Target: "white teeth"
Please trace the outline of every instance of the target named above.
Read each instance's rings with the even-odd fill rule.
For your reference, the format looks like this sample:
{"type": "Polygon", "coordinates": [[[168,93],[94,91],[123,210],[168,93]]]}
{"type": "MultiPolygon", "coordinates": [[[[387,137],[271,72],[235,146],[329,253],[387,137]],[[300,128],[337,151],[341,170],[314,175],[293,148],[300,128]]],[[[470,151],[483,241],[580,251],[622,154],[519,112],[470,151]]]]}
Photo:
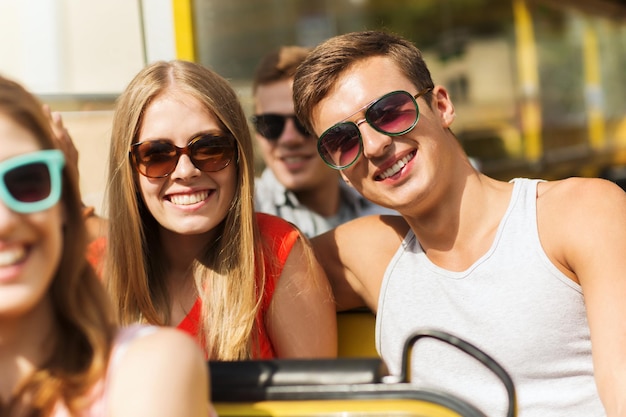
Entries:
{"type": "Polygon", "coordinates": [[[25,251],[24,247],[20,246],[21,247],[15,247],[10,249],[2,250],[0,252],[0,267],[8,266],[18,262],[25,256],[25,251]]]}
{"type": "Polygon", "coordinates": [[[178,205],[189,205],[194,204],[200,202],[204,200],[208,197],[208,191],[202,191],[197,193],[189,194],[179,194],[170,196],[170,200],[173,204],[178,205]]]}
{"type": "Polygon", "coordinates": [[[395,163],[394,165],[389,168],[384,172],[380,175],[381,180],[383,180],[393,175],[394,175],[402,169],[410,160],[414,158],[415,154],[416,153],[411,153],[395,163]]]}
{"type": "Polygon", "coordinates": [[[287,157],[289,158],[284,158],[284,161],[287,163],[296,163],[300,162],[305,158],[299,157],[287,157]]]}

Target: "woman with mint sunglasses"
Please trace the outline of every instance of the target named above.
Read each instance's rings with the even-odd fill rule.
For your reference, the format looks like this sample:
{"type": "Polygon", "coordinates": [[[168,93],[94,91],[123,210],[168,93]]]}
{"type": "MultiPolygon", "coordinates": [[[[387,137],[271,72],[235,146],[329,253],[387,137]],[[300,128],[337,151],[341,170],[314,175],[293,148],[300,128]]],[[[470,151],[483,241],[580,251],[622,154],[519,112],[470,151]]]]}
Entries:
{"type": "Polygon", "coordinates": [[[54,148],[50,125],[37,100],[20,85],[0,76],[0,373],[0,415],[5,416],[169,416],[206,416],[209,411],[208,377],[201,352],[190,337],[171,329],[160,329],[150,326],[118,327],[107,296],[92,268],[85,260],[86,236],[76,177],[65,166],[64,153],[54,148]],[[168,360],[175,355],[177,359],[175,363],[168,360]]]}

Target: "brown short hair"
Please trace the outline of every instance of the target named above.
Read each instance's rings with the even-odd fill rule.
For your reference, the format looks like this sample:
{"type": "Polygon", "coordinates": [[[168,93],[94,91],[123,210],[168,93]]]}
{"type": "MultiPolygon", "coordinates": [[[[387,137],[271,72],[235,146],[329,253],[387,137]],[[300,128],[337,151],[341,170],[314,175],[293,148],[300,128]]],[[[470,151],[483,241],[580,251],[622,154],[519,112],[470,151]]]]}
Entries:
{"type": "MultiPolygon", "coordinates": [[[[407,78],[413,82],[418,90],[434,86],[430,73],[422,57],[421,51],[410,41],[400,36],[385,31],[364,31],[349,33],[333,37],[315,47],[296,71],[293,89],[294,102],[296,115],[308,130],[313,132],[312,119],[312,112],[315,106],[329,94],[339,76],[355,63],[364,59],[376,56],[383,56],[388,57],[395,62],[407,78]]],[[[431,93],[426,93],[424,97],[429,104],[431,97],[431,93]]]]}
{"type": "Polygon", "coordinates": [[[253,83],[253,95],[259,86],[282,80],[293,78],[299,65],[303,62],[310,52],[309,48],[298,46],[282,46],[277,49],[272,51],[264,56],[259,63],[254,74],[253,83]]]}

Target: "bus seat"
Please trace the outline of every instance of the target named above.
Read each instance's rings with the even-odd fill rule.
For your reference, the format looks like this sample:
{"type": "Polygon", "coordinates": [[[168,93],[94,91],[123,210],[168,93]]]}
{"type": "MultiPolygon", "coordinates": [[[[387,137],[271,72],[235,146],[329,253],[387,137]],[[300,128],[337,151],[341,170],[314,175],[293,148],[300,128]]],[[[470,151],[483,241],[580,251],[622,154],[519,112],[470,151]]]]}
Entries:
{"type": "Polygon", "coordinates": [[[338,341],[338,357],[343,358],[366,358],[379,357],[375,345],[375,315],[368,309],[355,309],[337,313],[338,341]]]}

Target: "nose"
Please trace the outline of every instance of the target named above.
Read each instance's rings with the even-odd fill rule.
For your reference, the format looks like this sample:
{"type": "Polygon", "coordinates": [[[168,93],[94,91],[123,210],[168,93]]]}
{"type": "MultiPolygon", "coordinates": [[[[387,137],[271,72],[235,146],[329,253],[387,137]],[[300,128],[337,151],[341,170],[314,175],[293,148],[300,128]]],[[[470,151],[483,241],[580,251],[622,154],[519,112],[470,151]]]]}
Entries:
{"type": "Polygon", "coordinates": [[[307,139],[296,127],[295,123],[295,119],[292,117],[288,117],[285,121],[285,125],[283,131],[279,137],[278,142],[289,146],[299,145],[307,139]]]}
{"type": "Polygon", "coordinates": [[[368,159],[372,159],[384,155],[387,147],[393,142],[391,137],[376,130],[364,119],[356,122],[357,127],[360,131],[363,147],[363,155],[368,159]]]}
{"type": "Polygon", "coordinates": [[[196,167],[190,158],[187,154],[181,154],[178,160],[174,171],[172,172],[171,177],[174,180],[183,180],[183,181],[191,179],[201,175],[201,171],[196,167]]]}
{"type": "Polygon", "coordinates": [[[19,215],[12,210],[0,199],[0,237],[10,229],[14,225],[19,215]]]}

